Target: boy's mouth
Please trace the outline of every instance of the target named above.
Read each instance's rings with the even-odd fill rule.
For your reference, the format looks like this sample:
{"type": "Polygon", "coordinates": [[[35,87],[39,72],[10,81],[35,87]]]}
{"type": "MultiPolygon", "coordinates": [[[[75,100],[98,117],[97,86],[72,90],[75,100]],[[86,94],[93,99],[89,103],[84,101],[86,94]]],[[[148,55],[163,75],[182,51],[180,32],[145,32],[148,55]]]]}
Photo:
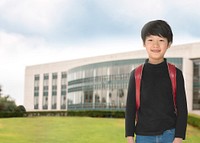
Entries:
{"type": "Polygon", "coordinates": [[[150,51],[154,53],[158,53],[162,50],[152,50],[150,51]]]}

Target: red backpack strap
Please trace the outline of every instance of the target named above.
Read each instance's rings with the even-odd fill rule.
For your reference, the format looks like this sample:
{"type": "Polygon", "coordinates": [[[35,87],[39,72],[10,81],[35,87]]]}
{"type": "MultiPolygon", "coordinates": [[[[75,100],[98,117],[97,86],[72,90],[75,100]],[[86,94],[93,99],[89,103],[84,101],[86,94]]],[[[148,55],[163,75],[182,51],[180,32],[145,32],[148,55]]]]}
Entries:
{"type": "Polygon", "coordinates": [[[142,75],[143,65],[138,66],[135,70],[134,77],[135,75],[135,82],[136,96],[136,110],[137,112],[140,106],[140,88],[142,75]]]}
{"type": "Polygon", "coordinates": [[[169,74],[171,80],[173,93],[173,98],[175,111],[177,111],[176,106],[176,69],[175,65],[168,63],[167,62],[169,74]]]}

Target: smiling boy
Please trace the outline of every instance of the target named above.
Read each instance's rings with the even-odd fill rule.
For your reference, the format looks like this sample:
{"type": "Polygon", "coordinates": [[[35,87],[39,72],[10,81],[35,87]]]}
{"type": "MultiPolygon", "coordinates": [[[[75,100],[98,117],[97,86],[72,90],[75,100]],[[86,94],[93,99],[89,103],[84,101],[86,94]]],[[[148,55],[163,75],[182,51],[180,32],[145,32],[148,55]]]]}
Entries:
{"type": "Polygon", "coordinates": [[[140,91],[140,108],[136,111],[136,89],[135,85],[136,80],[134,76],[135,72],[134,69],[131,73],[128,90],[126,109],[126,116],[125,120],[126,136],[129,143],[134,143],[134,134],[136,134],[136,143],[182,143],[182,140],[185,139],[188,112],[185,92],[184,79],[181,71],[176,67],[176,107],[174,107],[173,93],[172,89],[172,85],[169,74],[167,61],[164,57],[167,50],[171,45],[173,41],[173,34],[171,28],[168,23],[162,20],[154,20],[156,21],[151,21],[144,25],[141,32],[141,36],[143,41],[143,45],[148,53],[148,58],[145,62],[143,66],[141,82],[140,91]],[[137,122],[135,122],[136,116],[137,112],[137,122]]]}

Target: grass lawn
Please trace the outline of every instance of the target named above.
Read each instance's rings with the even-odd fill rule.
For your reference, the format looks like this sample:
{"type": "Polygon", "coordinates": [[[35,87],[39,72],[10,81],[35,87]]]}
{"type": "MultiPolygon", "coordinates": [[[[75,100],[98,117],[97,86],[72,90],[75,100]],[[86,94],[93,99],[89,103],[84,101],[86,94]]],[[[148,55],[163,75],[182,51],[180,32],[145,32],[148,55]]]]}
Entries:
{"type": "MultiPolygon", "coordinates": [[[[4,118],[0,119],[0,143],[80,143],[121,143],[126,143],[126,140],[124,136],[124,119],[102,118],[78,117],[35,117],[31,118],[4,118]]],[[[188,126],[187,131],[187,139],[184,143],[186,142],[191,143],[198,143],[200,140],[200,130],[196,129],[191,126],[188,126]]]]}

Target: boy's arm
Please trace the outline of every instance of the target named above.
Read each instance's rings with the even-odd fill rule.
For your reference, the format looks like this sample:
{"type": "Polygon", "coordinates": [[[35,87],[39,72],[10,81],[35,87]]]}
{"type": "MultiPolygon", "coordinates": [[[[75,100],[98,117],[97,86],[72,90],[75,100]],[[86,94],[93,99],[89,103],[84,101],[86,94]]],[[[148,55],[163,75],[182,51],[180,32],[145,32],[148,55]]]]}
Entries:
{"type": "Polygon", "coordinates": [[[177,94],[176,98],[177,114],[177,118],[176,125],[175,136],[176,138],[180,138],[185,139],[186,132],[187,120],[188,113],[187,108],[186,96],[185,91],[184,79],[181,71],[177,69],[177,94]]]}
{"type": "Polygon", "coordinates": [[[126,104],[125,121],[125,135],[126,137],[131,136],[133,137],[134,136],[135,128],[135,112],[136,108],[135,101],[136,100],[135,97],[135,84],[134,71],[132,71],[130,77],[128,88],[128,91],[126,104]]]}

